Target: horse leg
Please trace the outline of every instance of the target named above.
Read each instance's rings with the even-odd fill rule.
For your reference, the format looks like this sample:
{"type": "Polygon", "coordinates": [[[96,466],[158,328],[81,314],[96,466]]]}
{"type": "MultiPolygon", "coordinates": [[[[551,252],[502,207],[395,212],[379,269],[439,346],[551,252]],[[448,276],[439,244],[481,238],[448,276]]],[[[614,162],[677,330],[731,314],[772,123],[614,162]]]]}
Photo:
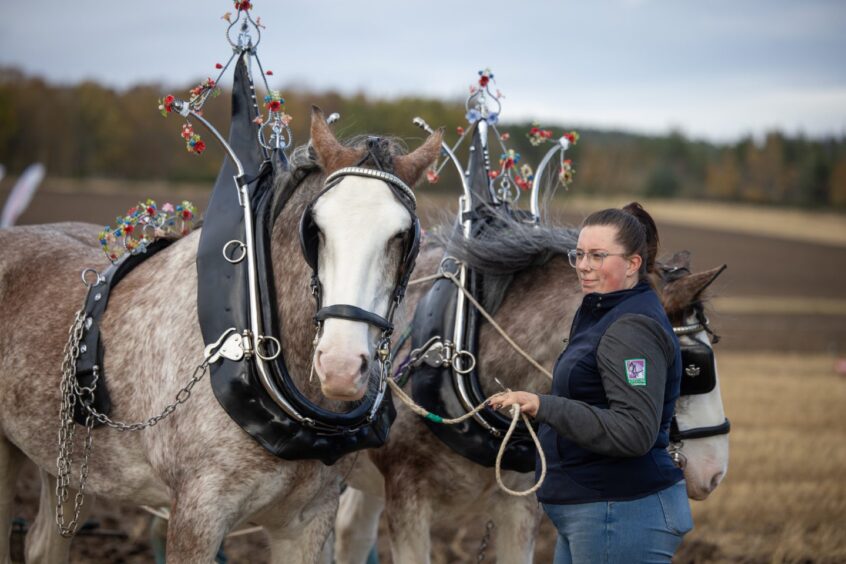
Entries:
{"type": "Polygon", "coordinates": [[[22,453],[11,443],[0,435],[0,561],[7,563],[11,562],[10,557],[10,539],[12,519],[12,512],[17,479],[24,457],[22,453]]]}
{"type": "Polygon", "coordinates": [[[398,491],[392,491],[391,487],[387,485],[386,506],[390,536],[390,543],[393,562],[429,564],[430,560],[431,546],[430,531],[432,515],[432,510],[429,501],[411,488],[403,490],[401,484],[398,491]]]}
{"type": "Polygon", "coordinates": [[[325,547],[331,532],[338,506],[337,493],[315,508],[309,508],[308,512],[312,514],[310,520],[298,526],[291,526],[290,522],[279,526],[264,525],[270,537],[271,555],[271,562],[275,564],[313,564],[317,562],[331,562],[331,546],[325,547]]]}
{"type": "MultiPolygon", "coordinates": [[[[38,513],[27,534],[25,551],[27,563],[39,563],[54,564],[68,561],[72,538],[65,538],[59,533],[55,519],[57,499],[56,490],[57,479],[44,470],[39,470],[41,479],[41,486],[38,513]]],[[[80,511],[76,526],[81,526],[90,514],[94,498],[88,495],[80,511]]],[[[72,518],[76,490],[68,489],[68,498],[63,508],[66,519],[72,518]]]]}
{"type": "Polygon", "coordinates": [[[383,497],[359,490],[349,486],[341,497],[335,529],[335,564],[360,564],[366,561],[369,553],[377,541],[379,519],[385,504],[383,497]]]}
{"type": "Polygon", "coordinates": [[[225,504],[221,503],[215,504],[213,499],[205,497],[211,492],[194,489],[177,494],[170,513],[170,518],[167,525],[166,546],[166,562],[213,562],[224,538],[231,525],[226,513],[225,504]]]}
{"type": "Polygon", "coordinates": [[[385,480],[368,455],[357,457],[356,462],[346,479],[348,486],[342,495],[335,524],[335,549],[334,554],[336,564],[361,564],[367,561],[368,556],[376,544],[378,533],[379,518],[385,506],[385,480]]]}
{"type": "Polygon", "coordinates": [[[530,564],[533,560],[534,549],[541,518],[541,510],[534,495],[523,497],[514,497],[501,493],[494,495],[493,505],[495,509],[492,519],[495,525],[494,533],[497,559],[497,563],[508,564],[530,564]]]}

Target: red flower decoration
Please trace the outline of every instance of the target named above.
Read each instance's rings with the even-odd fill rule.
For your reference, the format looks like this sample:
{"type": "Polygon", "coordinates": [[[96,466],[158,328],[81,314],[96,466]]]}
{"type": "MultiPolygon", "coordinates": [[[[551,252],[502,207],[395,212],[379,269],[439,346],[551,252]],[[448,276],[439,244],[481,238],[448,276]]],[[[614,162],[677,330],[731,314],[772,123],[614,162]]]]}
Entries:
{"type": "Polygon", "coordinates": [[[281,106],[281,102],[277,100],[272,100],[272,101],[268,103],[267,108],[272,112],[277,112],[280,110],[281,106]]]}
{"type": "Polygon", "coordinates": [[[463,127],[462,126],[458,126],[456,129],[456,131],[459,136],[463,135],[465,131],[463,127]]]}
{"type": "Polygon", "coordinates": [[[272,76],[273,75],[273,71],[271,70],[267,70],[265,74],[268,76],[272,76]]]}
{"type": "Polygon", "coordinates": [[[235,3],[235,8],[240,11],[243,10],[248,10],[252,8],[251,2],[248,0],[242,0],[240,1],[236,0],[235,3]]]}
{"type": "Polygon", "coordinates": [[[488,84],[490,79],[488,76],[482,75],[479,80],[479,83],[481,87],[486,87],[488,84]]]}
{"type": "Polygon", "coordinates": [[[439,179],[439,175],[438,174],[435,170],[431,169],[429,169],[426,174],[427,180],[428,182],[432,184],[437,183],[439,179]]]}
{"type": "Polygon", "coordinates": [[[223,68],[222,64],[218,63],[216,63],[215,66],[216,69],[221,69],[223,68]]]}
{"type": "Polygon", "coordinates": [[[511,135],[507,132],[503,132],[500,137],[502,141],[506,141],[509,140],[510,136],[511,135]]]}
{"type": "Polygon", "coordinates": [[[133,232],[134,230],[134,226],[132,225],[125,225],[123,228],[123,230],[125,234],[129,234],[133,232]]]}
{"type": "Polygon", "coordinates": [[[146,212],[147,210],[147,214],[151,216],[155,216],[156,214],[156,208],[152,207],[153,206],[148,206],[146,212]]]}
{"type": "Polygon", "coordinates": [[[489,173],[489,177],[492,179],[496,179],[499,175],[499,171],[492,171],[489,173]]]}
{"type": "Polygon", "coordinates": [[[190,219],[192,218],[192,214],[191,211],[187,209],[182,211],[182,218],[186,220],[190,219]]]}
{"type": "MultiPolygon", "coordinates": [[[[206,145],[201,139],[194,144],[193,149],[195,153],[200,154],[206,149],[206,145]]],[[[183,214],[183,218],[185,214],[185,212],[184,211],[183,214]]]]}

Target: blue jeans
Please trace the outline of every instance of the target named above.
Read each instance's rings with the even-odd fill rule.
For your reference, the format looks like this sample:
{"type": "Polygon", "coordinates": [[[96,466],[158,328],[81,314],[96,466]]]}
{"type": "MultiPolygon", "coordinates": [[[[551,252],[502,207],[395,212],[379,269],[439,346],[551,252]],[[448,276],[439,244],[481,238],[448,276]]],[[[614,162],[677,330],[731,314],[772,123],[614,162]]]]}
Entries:
{"type": "Polygon", "coordinates": [[[613,563],[669,563],[685,534],[692,529],[693,523],[684,479],[668,488],[640,499],[628,501],[614,501],[567,505],[561,504],[543,504],[544,510],[559,532],[555,551],[554,564],[613,563]]]}

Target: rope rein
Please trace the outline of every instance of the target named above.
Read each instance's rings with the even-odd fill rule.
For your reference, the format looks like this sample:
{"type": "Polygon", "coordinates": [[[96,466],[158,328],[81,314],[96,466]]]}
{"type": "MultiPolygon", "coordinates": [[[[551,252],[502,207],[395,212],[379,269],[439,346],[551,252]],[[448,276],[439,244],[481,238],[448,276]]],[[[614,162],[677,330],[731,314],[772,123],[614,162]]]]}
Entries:
{"type": "MultiPolygon", "coordinates": [[[[519,404],[511,404],[512,420],[500,446],[495,463],[496,480],[500,488],[507,493],[514,496],[526,496],[534,493],[540,488],[546,476],[547,469],[546,460],[538,438],[526,415],[520,412],[519,404]],[[539,455],[541,463],[541,473],[536,483],[528,489],[523,491],[516,491],[509,488],[503,483],[501,473],[501,462],[507,445],[521,417],[528,429],[539,455]]],[[[448,425],[458,424],[470,418],[484,408],[488,400],[496,395],[491,396],[468,412],[458,418],[446,419],[430,412],[414,402],[393,379],[389,378],[388,383],[392,390],[400,400],[418,415],[433,422],[448,425]]]]}

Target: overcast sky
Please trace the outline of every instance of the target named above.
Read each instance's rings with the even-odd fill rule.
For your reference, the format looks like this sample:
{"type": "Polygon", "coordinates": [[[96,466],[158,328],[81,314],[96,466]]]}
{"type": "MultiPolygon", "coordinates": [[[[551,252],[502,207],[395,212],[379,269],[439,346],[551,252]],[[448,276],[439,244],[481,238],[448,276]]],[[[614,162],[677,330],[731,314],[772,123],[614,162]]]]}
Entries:
{"type": "MultiPolygon", "coordinates": [[[[402,0],[256,0],[253,12],[267,25],[259,50],[261,61],[274,72],[271,86],[295,85],[388,97],[411,94],[453,99],[464,97],[479,68],[491,67],[498,87],[505,95],[502,119],[532,119],[569,126],[611,127],[658,134],[675,128],[692,137],[724,141],[777,128],[790,134],[846,136],[846,0],[712,0],[704,3],[675,0],[488,1],[402,0]]],[[[77,0],[0,0],[0,65],[17,67],[55,82],[72,83],[88,78],[124,89],[140,82],[181,83],[214,74],[214,63],[225,62],[231,52],[223,36],[226,25],[221,16],[234,8],[230,0],[111,1],[77,0]]]]}

